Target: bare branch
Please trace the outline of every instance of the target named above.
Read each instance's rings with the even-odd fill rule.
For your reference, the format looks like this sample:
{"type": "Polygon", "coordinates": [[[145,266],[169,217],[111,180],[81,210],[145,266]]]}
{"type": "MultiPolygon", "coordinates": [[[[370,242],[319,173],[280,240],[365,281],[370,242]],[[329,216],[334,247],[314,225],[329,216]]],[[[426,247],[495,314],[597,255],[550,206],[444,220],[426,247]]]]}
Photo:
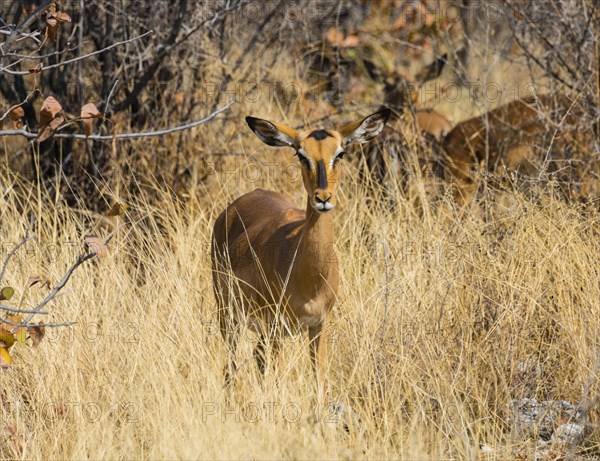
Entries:
{"type": "MultiPolygon", "coordinates": [[[[80,255],[73,265],[68,269],[66,273],[56,286],[52,289],[40,303],[33,308],[33,312],[24,320],[23,325],[17,325],[20,326],[26,326],[36,314],[40,312],[43,307],[56,297],[58,293],[62,290],[76,269],[85,262],[95,257],[98,254],[95,252],[89,252],[89,253],[80,255]]],[[[121,223],[115,230],[107,236],[103,243],[106,245],[114,236],[117,232],[125,223],[121,223]]]]}
{"type": "Polygon", "coordinates": [[[0,122],[4,120],[13,110],[27,103],[31,97],[32,96],[37,92],[40,90],[36,88],[28,94],[26,98],[20,103],[14,105],[9,108],[0,118],[0,122]]]}
{"type": "Polygon", "coordinates": [[[25,327],[38,312],[47,304],[51,301],[66,284],[72,275],[75,270],[82,264],[86,261],[96,256],[96,252],[92,252],[85,254],[81,255],[76,261],[69,269],[60,281],[46,296],[33,310],[34,312],[29,315],[23,323],[25,327]]]}
{"type": "Polygon", "coordinates": [[[0,318],[0,323],[9,325],[15,327],[25,327],[29,328],[30,327],[60,327],[76,325],[78,323],[76,322],[53,323],[37,324],[21,323],[13,322],[3,318],[0,318]]]}
{"type": "Polygon", "coordinates": [[[21,246],[22,246],[27,242],[35,238],[35,237],[31,236],[31,237],[26,236],[22,241],[15,246],[7,256],[5,260],[1,271],[0,272],[0,282],[3,280],[6,269],[10,260],[18,250],[21,246]]]}
{"type": "Polygon", "coordinates": [[[48,58],[48,57],[57,56],[79,49],[79,45],[73,47],[41,55],[33,55],[17,53],[6,53],[0,56],[1,57],[10,57],[23,59],[34,60],[40,60],[48,58]]]}
{"type": "Polygon", "coordinates": [[[14,313],[35,314],[48,314],[48,312],[46,311],[40,311],[33,309],[24,309],[14,308],[0,304],[0,310],[3,310],[14,313]]]}
{"type": "MultiPolygon", "coordinates": [[[[229,109],[234,102],[233,99],[224,106],[201,119],[187,124],[161,130],[142,132],[117,134],[116,136],[110,135],[91,135],[86,137],[84,134],[75,134],[59,133],[54,135],[53,138],[66,139],[84,139],[100,141],[110,141],[114,139],[123,140],[140,138],[155,137],[190,129],[205,123],[211,120],[221,113],[229,109]]],[[[24,129],[4,130],[0,130],[0,136],[22,136],[30,139],[34,139],[38,137],[38,133],[30,132],[24,129]]]]}
{"type": "MultiPolygon", "coordinates": [[[[36,68],[36,72],[43,72],[43,71],[60,67],[73,63],[104,52],[121,45],[133,42],[153,33],[152,30],[133,38],[112,44],[104,48],[61,62],[52,65],[41,67],[38,71],[36,68]]],[[[27,71],[14,71],[10,70],[6,67],[2,67],[4,68],[0,68],[0,72],[4,72],[8,73],[12,75],[28,75],[33,72],[27,71]]]]}
{"type": "Polygon", "coordinates": [[[143,74],[137,81],[133,88],[124,101],[116,105],[116,110],[119,111],[130,105],[132,100],[135,100],[146,86],[159,67],[166,56],[172,51],[177,48],[197,32],[205,29],[207,24],[212,25],[218,20],[227,15],[229,12],[239,8],[248,2],[248,0],[241,0],[238,4],[228,5],[223,9],[216,12],[212,18],[203,20],[180,38],[178,39],[173,36],[171,41],[164,46],[156,55],[153,62],[148,66],[143,74]]]}
{"type": "Polygon", "coordinates": [[[11,31],[9,36],[0,46],[0,53],[4,54],[9,51],[10,47],[20,33],[32,24],[36,20],[40,17],[47,8],[52,1],[53,0],[45,0],[37,9],[34,13],[29,16],[17,29],[11,31]]]}

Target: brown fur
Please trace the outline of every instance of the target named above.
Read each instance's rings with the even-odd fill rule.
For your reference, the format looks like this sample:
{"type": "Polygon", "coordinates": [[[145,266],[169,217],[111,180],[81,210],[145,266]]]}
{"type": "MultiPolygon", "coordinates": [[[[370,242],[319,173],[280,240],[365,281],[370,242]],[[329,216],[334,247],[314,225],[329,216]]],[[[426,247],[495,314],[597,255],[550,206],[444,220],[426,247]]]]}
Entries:
{"type": "Polygon", "coordinates": [[[587,169],[591,164],[587,155],[593,134],[589,122],[585,123],[586,111],[584,102],[575,102],[562,95],[547,95],[536,98],[532,97],[514,101],[482,115],[458,124],[442,142],[442,163],[445,178],[453,183],[455,199],[460,203],[469,202],[477,189],[477,171],[480,165],[489,172],[496,176],[511,172],[524,176],[535,176],[542,173],[553,175],[562,185],[563,192],[570,197],[578,194],[589,195],[597,187],[579,188],[577,184],[586,180],[587,169]]]}
{"type": "Polygon", "coordinates": [[[324,373],[327,357],[327,318],[336,300],[339,280],[337,259],[333,247],[335,237],[331,211],[317,211],[318,206],[335,206],[337,186],[341,178],[339,161],[332,161],[346,143],[365,140],[379,133],[389,117],[389,110],[384,110],[337,131],[327,130],[330,135],[319,140],[309,136],[311,131],[299,133],[289,127],[259,119],[247,118],[250,127],[266,144],[293,147],[309,159],[313,167],[302,166],[303,182],[308,195],[305,210],[298,209],[288,197],[275,192],[258,189],[240,197],[219,215],[215,223],[212,242],[212,265],[215,296],[217,300],[221,332],[230,349],[230,371],[235,372],[236,331],[243,319],[251,318],[253,327],[261,336],[254,353],[260,369],[264,372],[267,344],[277,352],[281,336],[308,325],[312,357],[319,380],[325,386],[324,373]],[[318,186],[317,165],[320,160],[326,166],[326,189],[318,186]]]}

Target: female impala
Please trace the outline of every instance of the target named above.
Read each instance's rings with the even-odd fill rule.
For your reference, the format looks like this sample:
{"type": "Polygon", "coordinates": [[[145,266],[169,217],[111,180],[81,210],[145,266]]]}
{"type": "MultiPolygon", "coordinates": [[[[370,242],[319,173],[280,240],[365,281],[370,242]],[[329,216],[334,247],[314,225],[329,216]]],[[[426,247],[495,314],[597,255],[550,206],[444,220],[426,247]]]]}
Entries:
{"type": "Polygon", "coordinates": [[[259,189],[241,196],[222,212],[215,222],[212,240],[212,271],[221,332],[229,347],[229,370],[226,374],[227,384],[235,368],[236,331],[245,319],[250,320],[249,326],[259,334],[259,340],[254,352],[259,368],[264,374],[267,343],[276,352],[282,335],[298,330],[301,326],[308,326],[311,356],[318,380],[325,387],[323,376],[327,352],[326,325],[327,317],[336,299],[338,287],[338,264],[333,248],[334,235],[331,211],[337,203],[336,190],[340,177],[339,162],[344,155],[344,148],[350,143],[367,141],[381,132],[390,115],[390,109],[384,109],[361,120],[344,126],[340,131],[322,130],[299,132],[285,125],[247,116],[247,124],[266,145],[293,147],[301,164],[304,186],[308,194],[306,210],[299,210],[288,197],[278,193],[259,189]]]}

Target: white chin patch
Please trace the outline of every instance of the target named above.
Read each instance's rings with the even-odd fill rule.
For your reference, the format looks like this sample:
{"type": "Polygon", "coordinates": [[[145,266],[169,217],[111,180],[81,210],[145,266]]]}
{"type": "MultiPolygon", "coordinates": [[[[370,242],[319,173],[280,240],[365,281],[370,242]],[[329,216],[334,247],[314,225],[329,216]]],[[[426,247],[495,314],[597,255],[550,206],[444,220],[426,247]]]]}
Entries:
{"type": "Polygon", "coordinates": [[[333,205],[328,202],[324,203],[318,203],[314,205],[314,208],[318,211],[323,212],[328,211],[334,208],[334,205],[333,205]]]}

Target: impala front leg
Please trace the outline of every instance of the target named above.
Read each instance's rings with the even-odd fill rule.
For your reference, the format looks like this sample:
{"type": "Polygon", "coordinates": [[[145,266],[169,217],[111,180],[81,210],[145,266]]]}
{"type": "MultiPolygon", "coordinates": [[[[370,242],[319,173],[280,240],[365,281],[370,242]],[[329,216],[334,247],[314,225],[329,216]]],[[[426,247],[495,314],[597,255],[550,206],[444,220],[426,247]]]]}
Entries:
{"type": "Polygon", "coordinates": [[[328,350],[330,339],[330,333],[328,327],[327,316],[322,323],[318,325],[309,327],[310,353],[317,381],[318,389],[318,402],[323,403],[326,396],[328,384],[327,383],[327,377],[329,364],[328,359],[328,350]]]}

